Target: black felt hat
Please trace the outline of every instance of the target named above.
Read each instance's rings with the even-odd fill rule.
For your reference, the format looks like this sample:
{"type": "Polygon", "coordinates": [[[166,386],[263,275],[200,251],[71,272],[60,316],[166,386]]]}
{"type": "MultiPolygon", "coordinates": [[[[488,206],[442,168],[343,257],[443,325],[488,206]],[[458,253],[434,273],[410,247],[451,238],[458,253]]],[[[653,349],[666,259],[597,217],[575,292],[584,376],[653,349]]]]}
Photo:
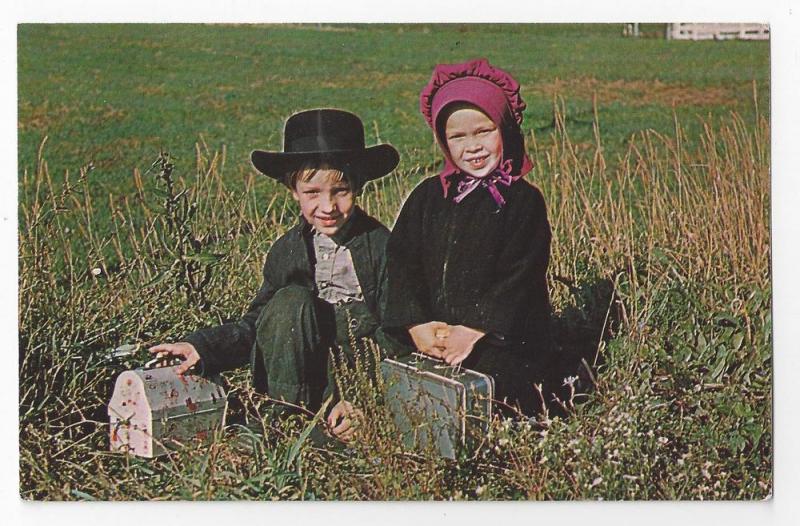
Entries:
{"type": "Polygon", "coordinates": [[[367,181],[379,178],[391,172],[399,162],[399,155],[395,148],[388,144],[365,147],[364,128],[360,119],[352,113],[335,109],[315,109],[300,112],[289,117],[284,127],[284,148],[282,152],[273,152],[254,150],[251,155],[251,160],[256,169],[268,176],[283,182],[287,174],[298,169],[308,161],[326,162],[343,171],[353,184],[361,186],[367,181]]]}

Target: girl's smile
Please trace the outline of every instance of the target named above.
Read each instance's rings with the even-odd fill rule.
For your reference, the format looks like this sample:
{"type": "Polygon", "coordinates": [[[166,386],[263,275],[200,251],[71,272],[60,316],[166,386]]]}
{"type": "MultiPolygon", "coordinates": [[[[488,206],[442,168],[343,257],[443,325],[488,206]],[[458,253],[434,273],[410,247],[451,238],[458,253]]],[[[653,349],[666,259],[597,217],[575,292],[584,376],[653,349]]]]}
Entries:
{"type": "Polygon", "coordinates": [[[483,155],[478,157],[464,159],[469,163],[473,169],[478,170],[484,166],[489,156],[487,155],[483,155]]]}
{"type": "Polygon", "coordinates": [[[445,134],[448,150],[454,164],[463,172],[477,178],[485,177],[495,169],[502,158],[503,148],[501,133],[496,124],[484,113],[474,106],[468,105],[463,105],[454,110],[447,119],[445,126],[445,134]]]}

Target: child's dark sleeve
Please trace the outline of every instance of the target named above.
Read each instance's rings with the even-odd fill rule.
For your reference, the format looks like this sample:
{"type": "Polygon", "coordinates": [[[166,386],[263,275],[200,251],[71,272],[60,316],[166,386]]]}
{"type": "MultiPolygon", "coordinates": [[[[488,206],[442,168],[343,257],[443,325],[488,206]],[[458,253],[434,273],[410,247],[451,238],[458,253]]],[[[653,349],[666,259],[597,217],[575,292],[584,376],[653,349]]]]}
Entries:
{"type": "Polygon", "coordinates": [[[551,233],[543,197],[536,188],[525,199],[511,204],[506,240],[497,260],[497,280],[488,286],[477,309],[468,313],[462,324],[501,336],[522,336],[519,332],[522,327],[529,333],[537,328],[526,325],[547,320],[549,316],[549,295],[547,287],[546,272],[549,260],[551,233]]]}
{"type": "Polygon", "coordinates": [[[421,246],[421,229],[424,212],[418,187],[407,199],[398,217],[388,241],[386,250],[387,264],[386,303],[382,325],[388,329],[404,329],[408,326],[431,321],[427,300],[428,288],[425,282],[425,275],[422,263],[425,248],[421,246]]]}
{"type": "Polygon", "coordinates": [[[263,282],[259,291],[242,318],[238,321],[199,330],[188,335],[182,340],[193,344],[201,358],[200,371],[201,375],[209,375],[243,366],[248,363],[252,347],[255,341],[256,329],[256,322],[263,308],[277,290],[273,282],[276,273],[274,257],[270,257],[272,250],[266,260],[263,272],[263,282]]]}
{"type": "Polygon", "coordinates": [[[393,357],[405,355],[414,351],[414,347],[409,338],[405,329],[391,329],[385,326],[383,322],[386,315],[388,300],[387,296],[388,288],[388,275],[386,249],[386,244],[384,244],[381,254],[377,277],[378,286],[377,289],[377,297],[378,313],[380,325],[375,331],[373,335],[374,340],[378,344],[385,356],[393,357]]]}

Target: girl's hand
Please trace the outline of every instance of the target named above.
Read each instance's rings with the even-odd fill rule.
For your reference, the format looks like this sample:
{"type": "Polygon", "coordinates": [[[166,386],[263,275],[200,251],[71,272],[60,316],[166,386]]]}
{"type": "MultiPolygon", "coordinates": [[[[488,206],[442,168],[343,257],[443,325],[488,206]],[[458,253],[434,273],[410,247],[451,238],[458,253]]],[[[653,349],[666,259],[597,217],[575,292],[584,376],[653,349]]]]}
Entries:
{"type": "Polygon", "coordinates": [[[181,358],[183,362],[177,366],[175,370],[178,375],[183,375],[192,367],[200,361],[200,356],[195,347],[191,344],[187,342],[180,342],[169,344],[159,344],[149,348],[149,352],[156,353],[159,357],[167,355],[176,356],[181,358]]]}
{"type": "Polygon", "coordinates": [[[359,420],[364,418],[363,412],[353,407],[351,403],[343,400],[335,405],[331,411],[327,419],[327,423],[333,435],[343,441],[348,442],[353,438],[358,425],[359,420]]]}
{"type": "Polygon", "coordinates": [[[467,358],[472,351],[476,342],[486,334],[484,332],[461,325],[450,327],[449,335],[445,341],[445,346],[442,357],[446,363],[453,365],[457,365],[467,358]]]}
{"type": "Polygon", "coordinates": [[[412,326],[408,329],[410,335],[417,349],[424,354],[432,356],[436,358],[442,358],[445,347],[445,342],[450,332],[450,326],[444,322],[433,321],[412,326]]]}

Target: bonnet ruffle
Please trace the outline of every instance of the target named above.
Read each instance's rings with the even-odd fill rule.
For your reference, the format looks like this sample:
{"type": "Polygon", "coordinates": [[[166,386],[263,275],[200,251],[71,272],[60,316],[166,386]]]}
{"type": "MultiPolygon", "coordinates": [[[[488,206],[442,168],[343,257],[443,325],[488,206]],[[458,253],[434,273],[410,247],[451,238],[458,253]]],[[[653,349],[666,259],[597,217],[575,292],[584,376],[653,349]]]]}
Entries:
{"type": "Polygon", "coordinates": [[[475,77],[488,81],[500,88],[503,92],[510,111],[517,124],[521,125],[526,105],[521,96],[519,83],[505,71],[494,67],[485,59],[481,58],[458,64],[440,64],[435,67],[431,79],[420,95],[420,110],[429,126],[433,128],[435,115],[433,115],[434,99],[441,88],[451,81],[462,78],[475,77]]]}

